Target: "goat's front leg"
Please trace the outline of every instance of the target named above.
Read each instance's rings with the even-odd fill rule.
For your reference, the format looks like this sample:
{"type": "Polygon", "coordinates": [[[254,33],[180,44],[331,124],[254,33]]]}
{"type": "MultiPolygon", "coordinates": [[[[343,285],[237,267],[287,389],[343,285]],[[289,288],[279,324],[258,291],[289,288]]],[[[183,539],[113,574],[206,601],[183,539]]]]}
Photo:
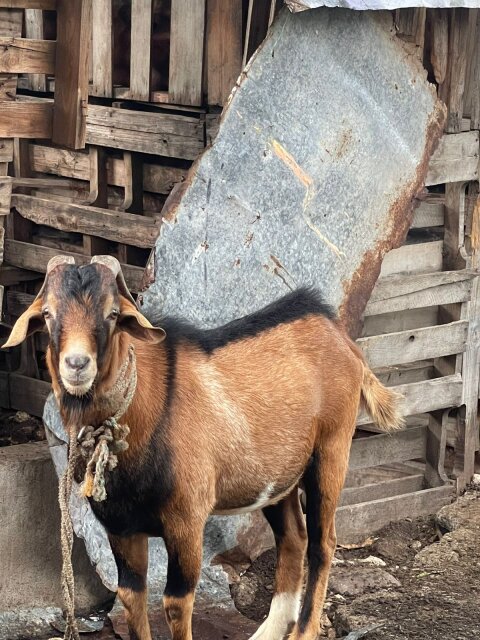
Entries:
{"type": "Polygon", "coordinates": [[[148,620],[147,605],[147,588],[146,581],[148,566],[148,536],[141,534],[128,537],[109,536],[111,546],[114,556],[118,571],[118,594],[125,608],[130,640],[151,640],[151,634],[148,620]]]}
{"type": "Polygon", "coordinates": [[[192,618],[195,590],[201,572],[203,535],[204,523],[196,525],[190,523],[176,522],[171,521],[164,532],[164,539],[168,554],[168,564],[167,581],[164,596],[164,606],[166,618],[170,629],[173,640],[192,640],[192,618]]]}

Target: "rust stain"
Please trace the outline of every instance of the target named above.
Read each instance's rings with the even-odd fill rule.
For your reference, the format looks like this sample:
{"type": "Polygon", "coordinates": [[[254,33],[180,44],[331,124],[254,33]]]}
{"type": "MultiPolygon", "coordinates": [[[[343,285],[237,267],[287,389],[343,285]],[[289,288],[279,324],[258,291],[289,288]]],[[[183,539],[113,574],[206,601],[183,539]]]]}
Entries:
{"type": "Polygon", "coordinates": [[[473,210],[472,215],[471,244],[472,260],[472,267],[476,269],[479,263],[480,237],[480,193],[477,197],[473,210]]]}
{"type": "Polygon", "coordinates": [[[360,334],[362,326],[362,316],[374,286],[379,276],[383,257],[389,251],[400,246],[404,241],[412,222],[414,210],[419,202],[418,197],[422,192],[428,169],[430,158],[435,149],[442,134],[446,116],[446,108],[438,99],[426,130],[426,143],[423,156],[416,170],[414,179],[404,189],[390,208],[389,216],[385,222],[384,227],[389,234],[387,238],[378,241],[375,247],[364,254],[360,266],[348,281],[343,281],[344,299],[339,310],[339,318],[353,338],[357,338],[360,334]]]}
{"type": "Polygon", "coordinates": [[[342,158],[347,152],[349,147],[353,140],[353,133],[351,129],[346,129],[348,130],[343,131],[340,137],[339,143],[335,151],[335,156],[338,160],[342,158]]]}

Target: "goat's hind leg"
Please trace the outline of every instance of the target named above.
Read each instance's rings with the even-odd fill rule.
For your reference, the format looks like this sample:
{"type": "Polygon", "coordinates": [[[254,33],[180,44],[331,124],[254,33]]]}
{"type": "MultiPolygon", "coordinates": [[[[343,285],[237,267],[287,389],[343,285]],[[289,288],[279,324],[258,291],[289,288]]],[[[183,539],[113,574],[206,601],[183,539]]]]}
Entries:
{"type": "Polygon", "coordinates": [[[270,609],[269,615],[254,635],[250,640],[282,640],[289,629],[297,620],[300,608],[304,558],[307,541],[306,529],[299,499],[297,486],[292,492],[278,504],[265,508],[263,512],[273,531],[275,536],[277,551],[277,562],[275,584],[275,590],[270,609]]]}
{"type": "Polygon", "coordinates": [[[291,640],[315,640],[320,631],[322,614],[331,564],[336,546],[335,512],[347,471],[349,454],[355,421],[354,417],[342,424],[338,423],[321,436],[321,440],[317,445],[311,461],[304,475],[304,484],[307,506],[307,522],[308,544],[307,548],[308,576],[304,600],[298,621],[291,636],[291,640]]]}
{"type": "Polygon", "coordinates": [[[147,589],[146,580],[148,565],[148,536],[138,534],[128,537],[109,536],[111,546],[118,570],[118,595],[125,609],[130,638],[130,640],[151,640],[151,634],[148,620],[147,605],[147,589]]]}

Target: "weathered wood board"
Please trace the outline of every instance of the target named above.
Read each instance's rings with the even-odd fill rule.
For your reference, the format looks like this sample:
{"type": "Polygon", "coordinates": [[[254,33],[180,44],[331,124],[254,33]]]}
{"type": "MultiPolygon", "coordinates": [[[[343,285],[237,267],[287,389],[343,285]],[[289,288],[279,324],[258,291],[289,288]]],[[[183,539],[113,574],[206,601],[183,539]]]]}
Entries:
{"type": "Polygon", "coordinates": [[[412,200],[423,185],[431,150],[441,130],[444,114],[418,60],[405,56],[403,46],[396,38],[388,15],[320,10],[294,16],[284,9],[249,64],[223,113],[221,125],[213,145],[194,166],[176,197],[171,197],[163,212],[164,222],[155,250],[155,282],[142,298],[146,314],[172,313],[176,313],[204,326],[214,326],[255,310],[301,284],[317,285],[355,333],[358,320],[378,276],[383,255],[402,241],[411,221],[412,200]],[[355,40],[357,55],[352,59],[351,42],[355,40]]]}

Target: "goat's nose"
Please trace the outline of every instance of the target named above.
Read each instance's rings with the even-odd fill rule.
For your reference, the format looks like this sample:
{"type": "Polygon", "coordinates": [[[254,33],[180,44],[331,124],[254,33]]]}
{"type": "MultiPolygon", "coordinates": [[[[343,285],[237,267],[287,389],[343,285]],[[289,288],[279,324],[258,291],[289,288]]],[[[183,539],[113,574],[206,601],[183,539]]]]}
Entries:
{"type": "Polygon", "coordinates": [[[73,355],[65,357],[65,363],[69,368],[78,372],[86,368],[90,361],[89,356],[77,354],[73,354],[73,355]]]}

